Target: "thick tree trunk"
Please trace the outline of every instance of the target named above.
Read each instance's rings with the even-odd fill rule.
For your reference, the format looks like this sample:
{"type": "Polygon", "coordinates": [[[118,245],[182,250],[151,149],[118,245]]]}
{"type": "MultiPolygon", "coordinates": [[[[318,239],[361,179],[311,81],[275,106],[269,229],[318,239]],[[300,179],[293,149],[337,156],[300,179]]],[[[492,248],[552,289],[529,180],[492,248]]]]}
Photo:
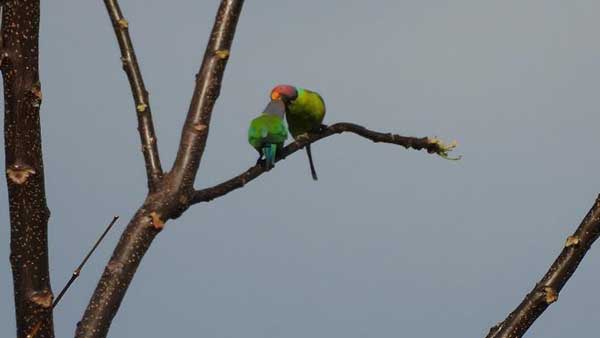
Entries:
{"type": "Polygon", "coordinates": [[[26,337],[37,323],[42,323],[37,332],[37,338],[54,337],[52,315],[52,294],[49,275],[47,235],[47,226],[50,213],[47,206],[45,196],[39,109],[42,97],[38,69],[38,41],[40,10],[39,0],[6,1],[3,6],[1,35],[2,41],[0,60],[4,83],[5,115],[4,122],[6,165],[11,228],[11,248],[10,259],[13,276],[18,337],[26,337]]]}

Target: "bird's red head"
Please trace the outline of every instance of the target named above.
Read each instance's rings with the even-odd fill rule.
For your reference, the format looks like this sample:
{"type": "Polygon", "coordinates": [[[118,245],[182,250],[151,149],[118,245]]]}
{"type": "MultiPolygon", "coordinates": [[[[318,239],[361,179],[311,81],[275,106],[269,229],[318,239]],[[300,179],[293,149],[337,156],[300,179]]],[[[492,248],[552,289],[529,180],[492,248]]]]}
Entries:
{"type": "Polygon", "coordinates": [[[290,85],[278,85],[272,89],[271,94],[271,99],[274,100],[281,100],[287,103],[296,99],[298,95],[297,91],[295,87],[290,85]]]}

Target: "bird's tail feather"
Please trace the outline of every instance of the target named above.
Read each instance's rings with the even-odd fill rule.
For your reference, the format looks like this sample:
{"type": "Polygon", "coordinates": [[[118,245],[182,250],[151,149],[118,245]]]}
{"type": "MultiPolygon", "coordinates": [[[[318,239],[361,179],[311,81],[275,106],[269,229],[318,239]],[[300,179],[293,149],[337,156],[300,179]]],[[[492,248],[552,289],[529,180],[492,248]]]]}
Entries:
{"type": "Polygon", "coordinates": [[[306,147],[306,151],[308,156],[310,166],[311,174],[314,181],[318,180],[312,157],[311,148],[309,143],[306,147]]]}
{"type": "Polygon", "coordinates": [[[269,169],[273,167],[274,167],[275,163],[276,153],[277,148],[276,144],[270,144],[262,148],[265,159],[266,168],[269,169]]]}

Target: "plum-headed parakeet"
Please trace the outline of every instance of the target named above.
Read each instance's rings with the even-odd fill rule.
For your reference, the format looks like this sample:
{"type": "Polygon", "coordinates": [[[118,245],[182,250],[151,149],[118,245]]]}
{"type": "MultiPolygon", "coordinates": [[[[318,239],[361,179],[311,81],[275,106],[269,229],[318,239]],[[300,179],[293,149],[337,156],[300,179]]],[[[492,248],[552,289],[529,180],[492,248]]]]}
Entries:
{"type": "Polygon", "coordinates": [[[248,131],[248,141],[259,153],[258,163],[264,155],[266,169],[271,169],[274,165],[277,152],[281,150],[288,134],[284,120],[285,106],[280,100],[272,100],[266,107],[261,115],[251,121],[248,131]]]}
{"type": "MultiPolygon", "coordinates": [[[[326,109],[324,101],[318,93],[305,89],[288,85],[277,85],[271,92],[271,99],[274,101],[282,101],[285,106],[286,117],[290,132],[295,139],[304,134],[320,131],[323,127],[322,122],[326,113],[326,109]]],[[[313,179],[317,181],[317,175],[313,163],[310,144],[307,144],[306,149],[309,160],[311,172],[313,179]]]]}

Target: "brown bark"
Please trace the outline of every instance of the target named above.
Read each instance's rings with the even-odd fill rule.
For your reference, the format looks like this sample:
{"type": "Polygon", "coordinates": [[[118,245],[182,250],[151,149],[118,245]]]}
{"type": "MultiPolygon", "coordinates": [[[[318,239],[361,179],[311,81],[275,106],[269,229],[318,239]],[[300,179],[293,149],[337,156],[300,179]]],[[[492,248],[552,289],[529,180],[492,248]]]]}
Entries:
{"type": "MultiPolygon", "coordinates": [[[[311,134],[286,146],[280,154],[278,154],[276,161],[280,161],[297,151],[321,139],[334,135],[346,132],[355,134],[377,143],[385,143],[398,145],[407,149],[411,148],[417,150],[426,150],[430,153],[434,153],[448,159],[448,152],[454,148],[454,145],[446,145],[437,139],[425,137],[420,138],[403,136],[389,133],[382,133],[370,130],[362,126],[350,123],[336,123],[324,129],[317,133],[311,134]]],[[[194,192],[190,204],[193,204],[210,201],[242,187],[259,176],[268,171],[263,165],[257,164],[239,175],[215,186],[194,192]]]]}
{"type": "MultiPolygon", "coordinates": [[[[129,223],[109,261],[76,331],[76,337],[106,337],[112,320],[115,316],[142,258],[149,248],[154,238],[163,227],[165,222],[178,217],[187,207],[189,198],[193,191],[193,184],[208,135],[208,125],[213,107],[219,95],[223,75],[230,51],[237,23],[244,0],[223,0],[219,7],[211,35],[206,49],[201,68],[196,79],[196,83],[189,110],[183,130],[178,155],[172,170],[157,182],[155,189],[151,190],[144,203],[129,223]]],[[[118,4],[114,1],[106,1],[109,14],[113,16],[110,4],[118,4]]],[[[120,31],[115,29],[119,40],[120,31]]]]}
{"type": "MultiPolygon", "coordinates": [[[[243,5],[244,0],[222,0],[218,10],[200,70],[196,77],[196,83],[186,120],[182,130],[181,140],[175,161],[171,170],[157,179],[144,202],[126,228],[104,272],[76,331],[76,337],[80,338],[105,337],[137,269],[155,237],[161,231],[168,220],[177,218],[193,204],[215,198],[235,189],[264,172],[262,166],[254,166],[240,176],[215,187],[194,192],[193,185],[206,144],[213,107],[219,95],[225,67],[228,59],[239,16],[243,5]]],[[[447,157],[447,153],[455,146],[446,146],[437,139],[405,137],[398,135],[378,133],[357,125],[346,123],[338,123],[306,138],[292,143],[286,147],[279,160],[313,142],[325,137],[344,132],[352,132],[376,142],[384,142],[396,144],[409,148],[422,149],[447,157]]],[[[119,10],[117,0],[104,0],[117,36],[123,57],[131,61],[124,63],[130,82],[135,102],[146,100],[138,91],[141,78],[127,30],[128,24],[119,10]]],[[[147,114],[146,126],[151,126],[151,116],[147,114]]],[[[146,155],[147,168],[151,167],[146,155]]],[[[141,133],[143,145],[145,133],[141,133]]],[[[141,121],[139,127],[143,129],[144,125],[141,121]]],[[[154,158],[158,159],[158,153],[154,158]]]]}
{"type": "Polygon", "coordinates": [[[598,196],[593,206],[584,218],[574,234],[568,237],[560,254],[543,277],[515,310],[503,321],[491,328],[486,338],[515,338],[522,337],[529,328],[550,305],[558,300],[558,295],[564,286],[574,273],[587,252],[595,241],[600,235],[600,196],[598,196]]]}
{"type": "MultiPolygon", "coordinates": [[[[168,220],[177,218],[193,204],[210,201],[242,187],[268,170],[260,164],[254,165],[240,175],[210,188],[194,191],[193,185],[206,145],[213,107],[220,93],[221,83],[244,0],[222,0],[200,70],[196,77],[196,83],[173,168],[165,175],[161,167],[148,96],[128,31],[128,22],[124,19],[116,0],[104,0],[121,50],[121,57],[131,88],[138,120],[138,125],[147,172],[149,193],[124,232],[102,276],[76,332],[76,337],[105,337],[137,269],[153,240],[168,220]]],[[[52,316],[53,300],[48,269],[47,227],[50,214],[45,197],[39,110],[42,98],[38,69],[38,45],[40,10],[39,0],[0,1],[3,8],[0,49],[0,68],[3,74],[5,102],[5,152],[11,228],[11,263],[13,278],[18,338],[34,331],[36,337],[54,337],[52,316]]],[[[600,236],[600,195],[575,233],[567,238],[564,248],[549,270],[522,302],[508,317],[490,330],[487,338],[520,338],[548,306],[558,300],[558,295],[596,239],[600,236]]],[[[407,137],[393,134],[376,132],[351,123],[338,123],[288,144],[278,157],[278,161],[323,138],[348,131],[376,142],[390,143],[447,157],[454,145],[445,145],[436,139],[407,137]]],[[[71,285],[91,253],[89,253],[64,289],[71,285]]],[[[53,304],[61,300],[62,292],[53,304]]]]}
{"type": "Polygon", "coordinates": [[[205,148],[208,135],[210,122],[214,105],[219,96],[225,67],[231,53],[230,50],[239,17],[244,1],[240,0],[223,0],[218,10],[208,44],[206,48],[201,68],[196,75],[196,83],[188,111],[175,161],[171,173],[174,185],[183,190],[192,190],[200,162],[205,148]]]}
{"type": "Polygon", "coordinates": [[[154,191],[159,180],[162,176],[163,172],[158,152],[157,139],[153,124],[148,92],[146,88],[141,74],[136,56],[129,33],[129,25],[127,20],[123,16],[118,3],[116,0],[104,0],[120,49],[123,68],[128,78],[131,89],[138,121],[138,129],[142,145],[142,152],[144,156],[146,166],[148,185],[150,191],[154,191]]]}
{"type": "Polygon", "coordinates": [[[48,261],[47,227],[50,213],[46,203],[39,109],[42,101],[42,95],[38,69],[38,44],[40,12],[39,0],[6,1],[3,6],[1,34],[2,42],[0,58],[4,84],[5,114],[4,124],[5,142],[5,160],[8,190],[11,228],[11,247],[10,260],[13,276],[17,332],[17,337],[25,337],[41,319],[41,325],[38,330],[37,337],[53,337],[52,303],[53,297],[50,283],[48,261]]]}

